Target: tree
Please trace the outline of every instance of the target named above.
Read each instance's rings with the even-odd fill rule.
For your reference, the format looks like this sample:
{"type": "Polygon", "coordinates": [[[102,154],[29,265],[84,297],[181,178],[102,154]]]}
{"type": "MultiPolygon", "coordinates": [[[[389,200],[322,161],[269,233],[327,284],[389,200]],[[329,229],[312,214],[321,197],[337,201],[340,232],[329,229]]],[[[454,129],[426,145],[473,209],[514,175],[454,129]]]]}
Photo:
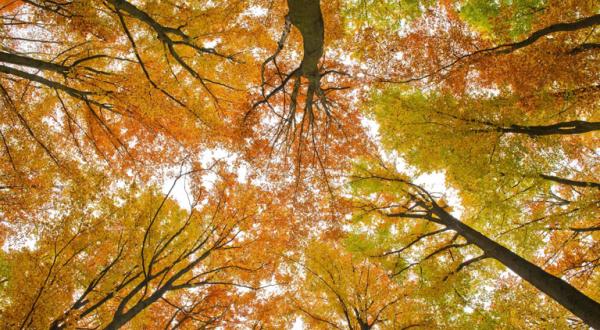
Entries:
{"type": "Polygon", "coordinates": [[[384,187],[375,187],[381,196],[370,198],[376,201],[383,201],[385,204],[367,202],[360,207],[368,211],[372,209],[378,211],[385,217],[396,218],[418,219],[435,223],[443,228],[420,236],[415,241],[450,230],[463,237],[467,243],[455,243],[457,236],[453,236],[448,244],[426,256],[425,260],[439,253],[454,248],[459,248],[473,244],[483,251],[482,255],[465,261],[458,266],[457,271],[486,258],[495,259],[559,303],[594,328],[600,326],[599,312],[600,304],[579,291],[565,281],[552,275],[489,238],[479,232],[450,214],[444,201],[437,201],[429,192],[399,176],[381,174],[379,169],[365,168],[354,177],[360,186],[365,184],[367,191],[372,191],[374,187],[367,181],[374,180],[384,187]],[[394,189],[393,184],[401,185],[394,189]],[[390,200],[390,205],[384,202],[390,200]]]}
{"type": "MultiPolygon", "coordinates": [[[[50,227],[40,230],[35,250],[16,251],[8,254],[9,280],[3,292],[10,301],[2,310],[2,318],[10,327],[63,329],[74,326],[116,329],[128,324],[139,326],[161,325],[168,327],[205,327],[225,323],[232,319],[229,304],[242,303],[253,295],[237,293],[236,288],[259,289],[260,280],[270,266],[266,260],[255,259],[262,246],[253,244],[261,234],[251,229],[261,215],[251,202],[251,192],[241,193],[233,184],[222,182],[210,194],[190,196],[190,211],[183,210],[168,195],[160,195],[154,187],[144,191],[132,186],[104,193],[96,189],[86,193],[92,200],[79,200],[77,205],[64,205],[50,227]]],[[[78,194],[75,187],[67,187],[70,194],[78,194]]],[[[180,173],[180,179],[193,173],[180,173]]]]}
{"type": "MultiPolygon", "coordinates": [[[[505,184],[513,185],[517,177],[540,182],[547,181],[581,187],[594,187],[596,167],[595,156],[589,152],[596,139],[592,133],[595,123],[574,119],[578,117],[594,117],[588,94],[564,98],[542,93],[528,99],[518,98],[456,98],[450,95],[432,93],[426,94],[398,89],[392,89],[374,95],[370,110],[376,120],[381,123],[382,142],[386,147],[399,153],[412,165],[424,172],[444,170],[452,184],[460,188],[463,195],[475,190],[479,196],[489,185],[489,191],[505,184]],[[562,164],[576,160],[582,167],[575,173],[562,164]],[[552,125],[540,125],[550,117],[565,118],[562,122],[552,125]],[[533,112],[524,121],[523,113],[533,112]],[[398,141],[411,140],[410,146],[398,141]],[[573,175],[579,176],[571,181],[567,178],[573,175]]],[[[505,198],[510,195],[501,193],[505,198]]]]}
{"type": "Polygon", "coordinates": [[[303,276],[296,295],[292,298],[293,304],[300,314],[312,328],[356,329],[365,330],[380,327],[394,329],[405,329],[422,326],[433,326],[427,317],[426,307],[420,305],[419,301],[411,299],[411,290],[415,283],[395,283],[384,270],[366,260],[348,253],[339,254],[341,248],[317,242],[311,242],[304,256],[306,261],[293,261],[294,265],[303,276]]]}
{"type": "Polygon", "coordinates": [[[170,3],[147,3],[143,6],[135,6],[127,1],[71,1],[49,2],[33,0],[11,2],[9,7],[3,7],[2,43],[0,88],[1,102],[5,111],[1,119],[3,199],[11,199],[9,217],[30,213],[49,195],[56,184],[55,178],[69,180],[91,163],[121,175],[127,173],[151,177],[153,166],[176,165],[190,153],[220,142],[216,135],[206,138],[208,130],[227,127],[217,117],[218,108],[224,99],[235,104],[235,87],[229,84],[241,62],[252,59],[227,46],[227,38],[244,39],[239,36],[240,22],[222,17],[238,17],[246,8],[239,3],[230,3],[225,7],[211,8],[202,2],[191,6],[176,6],[170,3]],[[174,26],[165,23],[167,14],[177,16],[182,20],[174,26]],[[215,40],[218,45],[213,48],[203,45],[215,40]],[[199,16],[210,17],[211,21],[194,19],[199,16]],[[39,196],[39,204],[27,196],[39,196]],[[198,87],[200,93],[189,93],[198,87]]]}
{"type": "Polygon", "coordinates": [[[313,0],[190,1],[150,0],[0,0],[0,243],[0,320],[10,328],[290,328],[291,324],[330,328],[563,328],[595,325],[599,295],[598,150],[598,1],[480,0],[323,1],[313,0]],[[428,179],[445,189],[413,185],[428,179]]]}
{"type": "MultiPolygon", "coordinates": [[[[597,156],[594,152],[597,98],[595,80],[584,76],[573,82],[564,72],[572,69],[574,74],[585,74],[587,65],[595,66],[595,53],[588,46],[573,48],[594,38],[593,29],[584,35],[577,35],[597,24],[594,12],[566,23],[549,20],[537,30],[520,32],[526,36],[488,35],[492,40],[506,38],[491,46],[477,34],[467,36],[464,31],[469,31],[461,17],[448,10],[425,14],[396,46],[419,46],[439,44],[439,38],[448,38],[447,46],[456,48],[448,51],[448,59],[443,59],[444,50],[425,53],[409,60],[419,64],[410,67],[406,61],[399,61],[411,78],[382,80],[390,82],[414,83],[414,87],[396,87],[374,92],[369,111],[378,122],[384,148],[405,160],[416,175],[433,171],[443,172],[450,187],[458,189],[463,216],[489,237],[494,237],[520,254],[536,260],[548,270],[591,292],[595,292],[593,281],[598,253],[595,236],[598,205],[596,188],[597,156]],[[459,50],[463,41],[475,47],[471,52],[459,50]],[[546,66],[557,58],[561,58],[562,68],[546,66]],[[432,36],[422,29],[434,30],[441,28],[439,35],[432,36]],[[501,68],[510,70],[510,75],[494,71],[501,68]],[[416,73],[429,65],[429,72],[416,73]],[[437,18],[449,24],[444,27],[437,18]]],[[[452,236],[424,257],[428,259],[466,246],[452,236]]],[[[393,249],[399,253],[429,237],[429,232],[416,231],[413,239],[405,239],[404,247],[393,249]]],[[[534,20],[556,19],[554,8],[530,14],[534,20]]],[[[461,269],[490,256],[472,254],[456,269],[461,269]]],[[[492,21],[502,27],[496,31],[507,33],[504,22],[492,21]]],[[[592,8],[581,2],[581,9],[592,8]]],[[[434,231],[430,235],[445,233],[434,231]]]]}
{"type": "MultiPolygon", "coordinates": [[[[403,27],[384,25],[383,29],[365,28],[356,34],[356,41],[361,47],[357,51],[366,61],[371,60],[373,64],[363,72],[381,82],[396,83],[413,83],[421,87],[435,85],[458,94],[465,94],[474,89],[494,89],[508,86],[519,95],[528,95],[544,87],[564,89],[589,86],[596,83],[592,73],[597,65],[597,58],[593,50],[597,37],[594,28],[598,23],[596,4],[586,1],[576,3],[564,2],[544,6],[535,1],[500,2],[493,4],[481,1],[469,1],[460,3],[440,2],[430,6],[422,15],[410,20],[403,27]],[[495,33],[482,33],[472,28],[473,22],[481,31],[481,26],[491,22],[495,33]],[[396,35],[390,35],[385,29],[400,30],[396,35]],[[515,30],[506,27],[512,24],[520,27],[515,30]]],[[[399,15],[397,19],[406,21],[406,16],[399,15]]]]}

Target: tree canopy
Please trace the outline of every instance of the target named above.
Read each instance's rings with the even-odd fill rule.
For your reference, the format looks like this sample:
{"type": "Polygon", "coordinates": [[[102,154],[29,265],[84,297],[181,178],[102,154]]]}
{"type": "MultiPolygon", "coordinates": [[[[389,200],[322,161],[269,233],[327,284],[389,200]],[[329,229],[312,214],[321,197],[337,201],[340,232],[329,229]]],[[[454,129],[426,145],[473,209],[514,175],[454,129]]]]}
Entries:
{"type": "Polygon", "coordinates": [[[600,3],[595,0],[332,0],[192,0],[2,0],[0,8],[0,322],[7,329],[576,329],[600,328],[600,3]]]}

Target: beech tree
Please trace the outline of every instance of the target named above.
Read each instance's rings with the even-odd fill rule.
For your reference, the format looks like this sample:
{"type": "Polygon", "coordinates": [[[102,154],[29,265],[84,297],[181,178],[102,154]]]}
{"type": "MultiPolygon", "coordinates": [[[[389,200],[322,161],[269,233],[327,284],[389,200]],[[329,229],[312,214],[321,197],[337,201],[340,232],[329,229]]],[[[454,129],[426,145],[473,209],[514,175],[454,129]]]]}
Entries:
{"type": "Polygon", "coordinates": [[[291,298],[292,304],[311,327],[319,328],[356,329],[364,330],[379,327],[402,329],[423,326],[433,326],[427,316],[426,307],[420,305],[419,301],[411,299],[410,291],[411,285],[406,285],[405,290],[399,283],[395,283],[384,270],[360,257],[349,254],[339,254],[339,248],[324,245],[317,242],[311,242],[304,257],[307,261],[291,261],[299,273],[304,274],[304,283],[297,284],[301,290],[291,298]]]}
{"type": "Polygon", "coordinates": [[[595,0],[460,0],[334,0],[165,1],[151,0],[0,0],[0,243],[0,321],[10,328],[35,329],[104,328],[108,329],[287,328],[397,329],[418,328],[548,328],[599,327],[600,279],[598,143],[600,8],[595,0]]]}
{"type": "MultiPolygon", "coordinates": [[[[261,233],[252,229],[261,216],[251,200],[253,193],[238,191],[235,184],[221,182],[209,196],[190,195],[190,211],[181,209],[169,194],[161,195],[154,187],[142,192],[134,186],[124,187],[113,192],[103,193],[98,191],[99,186],[93,187],[94,191],[79,192],[76,187],[66,187],[64,193],[87,196],[89,200],[79,199],[79,205],[63,205],[49,228],[40,231],[35,251],[10,252],[6,257],[8,282],[3,292],[11,298],[3,307],[2,318],[9,327],[62,329],[74,327],[100,327],[115,330],[129,323],[136,327],[156,326],[171,327],[209,327],[225,324],[240,315],[231,315],[230,304],[242,303],[260,288],[260,272],[266,276],[272,264],[267,260],[253,259],[261,254],[261,247],[255,243],[261,233]],[[246,293],[236,292],[241,288],[250,291],[246,293]],[[26,287],[31,287],[31,291],[22,291],[26,287]]],[[[181,174],[173,184],[172,189],[183,176],[196,174],[187,172],[181,174]]]]}
{"type": "MultiPolygon", "coordinates": [[[[400,253],[421,239],[436,235],[450,230],[466,239],[465,243],[457,242],[457,236],[453,236],[447,244],[427,255],[424,259],[428,259],[451,249],[458,249],[473,244],[483,251],[481,255],[464,261],[457,267],[456,272],[472,264],[487,258],[492,258],[500,262],[521,277],[548,295],[570,311],[592,326],[597,327],[600,321],[597,316],[600,309],[600,304],[591,299],[563,280],[550,274],[474,229],[449,213],[446,202],[438,202],[429,192],[399,176],[382,174],[376,169],[372,170],[367,168],[357,174],[355,179],[359,186],[365,184],[371,192],[373,188],[369,186],[368,180],[382,181],[384,186],[377,190],[383,194],[372,199],[383,201],[391,201],[390,205],[361,205],[364,210],[375,209],[385,217],[396,218],[420,219],[441,225],[443,228],[422,235],[402,249],[385,253],[387,255],[400,253]],[[398,193],[394,194],[394,187],[385,182],[399,183],[401,187],[395,189],[398,193]],[[403,199],[399,194],[407,194],[403,199]],[[386,196],[386,192],[392,196],[386,196]],[[363,183],[358,181],[368,181],[363,183]]],[[[397,271],[395,276],[417,263],[413,263],[397,271]]]]}

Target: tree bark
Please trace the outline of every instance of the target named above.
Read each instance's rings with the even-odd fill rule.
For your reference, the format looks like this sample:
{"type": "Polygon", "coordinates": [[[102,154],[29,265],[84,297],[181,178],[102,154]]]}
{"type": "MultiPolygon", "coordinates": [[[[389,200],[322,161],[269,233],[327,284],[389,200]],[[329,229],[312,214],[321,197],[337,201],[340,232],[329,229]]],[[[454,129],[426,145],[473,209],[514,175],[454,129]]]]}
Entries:
{"type": "Polygon", "coordinates": [[[303,38],[303,43],[304,53],[302,63],[300,67],[300,74],[313,82],[315,79],[318,84],[320,76],[318,64],[323,54],[324,44],[324,24],[319,0],[288,0],[288,5],[289,11],[288,16],[291,22],[300,32],[303,38]]]}
{"type": "Polygon", "coordinates": [[[600,24],[600,14],[599,14],[584,18],[574,22],[566,23],[559,23],[551,25],[536,31],[527,38],[521,41],[514,43],[501,45],[494,48],[508,48],[506,49],[499,50],[500,53],[509,53],[521,48],[531,45],[539,39],[547,35],[557,32],[563,32],[574,31],[595,26],[600,24]]]}
{"type": "Polygon", "coordinates": [[[46,70],[53,71],[59,73],[64,74],[68,73],[70,68],[66,66],[36,59],[0,51],[0,62],[8,63],[18,65],[25,66],[41,70],[46,70]]]}
{"type": "Polygon", "coordinates": [[[485,255],[497,260],[528,282],[560,304],[593,328],[600,329],[600,304],[587,296],[563,280],[547,272],[472,228],[461,222],[443,209],[438,206],[434,206],[431,210],[439,219],[434,219],[438,222],[455,231],[462,236],[469,242],[477,246],[484,251],[485,255]]]}
{"type": "Polygon", "coordinates": [[[600,43],[584,43],[569,51],[570,56],[571,55],[574,55],[591,50],[595,50],[600,49],[600,43]]]}
{"type": "Polygon", "coordinates": [[[15,69],[11,67],[0,65],[0,73],[9,74],[15,76],[41,84],[53,89],[60,90],[75,98],[93,103],[93,104],[100,105],[96,102],[91,100],[88,96],[93,92],[83,91],[70,87],[58,82],[44,78],[44,77],[27,72],[15,69]]]}
{"type": "Polygon", "coordinates": [[[550,125],[531,126],[513,125],[506,127],[499,127],[495,130],[505,133],[524,134],[531,136],[563,135],[567,135],[580,134],[598,130],[600,130],[600,122],[590,122],[578,120],[573,120],[575,121],[562,122],[550,125]]]}
{"type": "Polygon", "coordinates": [[[562,184],[579,187],[590,188],[595,188],[600,189],[600,183],[585,181],[579,181],[567,179],[550,175],[540,174],[539,176],[544,179],[547,180],[562,184]]]}

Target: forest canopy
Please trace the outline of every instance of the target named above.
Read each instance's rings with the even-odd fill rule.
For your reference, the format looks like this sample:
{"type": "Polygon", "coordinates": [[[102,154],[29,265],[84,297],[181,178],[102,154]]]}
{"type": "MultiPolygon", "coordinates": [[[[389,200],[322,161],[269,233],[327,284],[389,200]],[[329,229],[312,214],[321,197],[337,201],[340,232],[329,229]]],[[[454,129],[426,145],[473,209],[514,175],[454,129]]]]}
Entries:
{"type": "Polygon", "coordinates": [[[596,0],[96,0],[1,0],[0,9],[0,324],[10,329],[600,329],[600,3],[596,0]]]}

